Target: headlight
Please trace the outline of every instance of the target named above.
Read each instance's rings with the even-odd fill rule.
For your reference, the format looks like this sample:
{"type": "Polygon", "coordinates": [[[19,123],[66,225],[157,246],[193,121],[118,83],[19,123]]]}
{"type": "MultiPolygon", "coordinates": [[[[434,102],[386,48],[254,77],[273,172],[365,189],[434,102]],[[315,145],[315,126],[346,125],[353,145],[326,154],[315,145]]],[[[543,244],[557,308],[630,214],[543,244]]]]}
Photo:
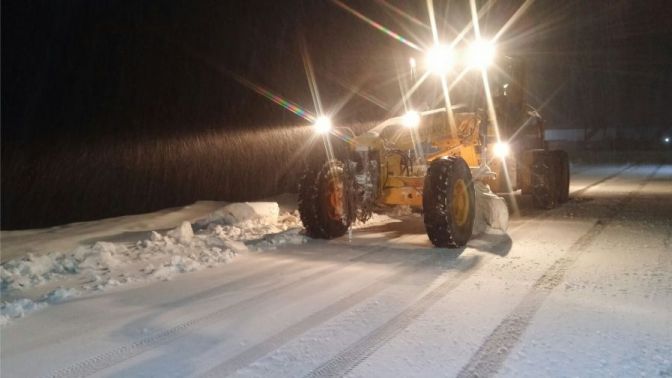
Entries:
{"type": "Polygon", "coordinates": [[[501,159],[505,158],[509,155],[510,151],[510,147],[508,143],[504,142],[498,142],[494,144],[492,148],[494,156],[501,159]]]}
{"type": "Polygon", "coordinates": [[[483,40],[479,40],[471,44],[468,51],[468,63],[470,67],[483,69],[488,67],[493,62],[495,55],[495,48],[493,43],[483,40]]]}
{"type": "Polygon", "coordinates": [[[670,143],[671,140],[670,137],[666,137],[663,139],[666,144],[670,143]]]}
{"type": "Polygon", "coordinates": [[[420,121],[420,115],[415,111],[408,111],[402,118],[402,124],[407,128],[415,128],[419,125],[420,121]]]}
{"type": "Polygon", "coordinates": [[[326,116],[321,116],[316,119],[316,120],[313,126],[315,131],[316,132],[320,134],[325,134],[331,131],[332,127],[332,123],[330,118],[326,116]]]}
{"type": "Polygon", "coordinates": [[[452,50],[449,46],[443,45],[436,45],[428,51],[426,58],[427,69],[432,72],[436,74],[442,75],[447,73],[454,65],[454,54],[452,50]]]}

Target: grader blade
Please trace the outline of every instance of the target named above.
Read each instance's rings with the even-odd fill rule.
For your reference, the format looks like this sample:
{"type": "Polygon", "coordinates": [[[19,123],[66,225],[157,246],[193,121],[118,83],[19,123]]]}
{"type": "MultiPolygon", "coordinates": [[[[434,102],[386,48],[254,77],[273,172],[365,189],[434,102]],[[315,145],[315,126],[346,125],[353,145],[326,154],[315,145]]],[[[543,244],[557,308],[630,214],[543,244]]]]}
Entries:
{"type": "Polygon", "coordinates": [[[498,196],[491,191],[489,186],[479,181],[474,182],[476,210],[472,235],[476,235],[482,233],[489,227],[506,231],[509,221],[509,212],[504,198],[498,196]]]}

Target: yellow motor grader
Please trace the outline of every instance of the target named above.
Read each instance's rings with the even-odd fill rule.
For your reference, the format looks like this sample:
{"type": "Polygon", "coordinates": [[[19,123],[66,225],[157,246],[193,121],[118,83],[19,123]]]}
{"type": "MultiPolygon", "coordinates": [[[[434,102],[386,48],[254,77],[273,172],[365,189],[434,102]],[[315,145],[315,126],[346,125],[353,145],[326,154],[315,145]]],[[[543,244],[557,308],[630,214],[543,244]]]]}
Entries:
{"type": "MultiPolygon", "coordinates": [[[[349,155],[308,168],[301,180],[299,194],[299,212],[307,234],[312,237],[328,239],[344,235],[355,219],[366,222],[375,207],[393,205],[407,205],[422,212],[428,237],[435,246],[455,248],[465,245],[472,235],[475,220],[478,195],[490,188],[497,193],[519,191],[532,195],[535,207],[549,209],[569,199],[569,162],[566,152],[549,150],[544,140],[544,123],[539,114],[524,101],[525,72],[522,60],[507,58],[499,63],[500,74],[490,79],[491,92],[480,87],[481,96],[471,96],[472,102],[417,112],[412,110],[402,116],[389,119],[360,135],[353,135],[349,142],[349,155]]],[[[316,125],[317,130],[330,131],[329,119],[320,118],[316,125]]]]}

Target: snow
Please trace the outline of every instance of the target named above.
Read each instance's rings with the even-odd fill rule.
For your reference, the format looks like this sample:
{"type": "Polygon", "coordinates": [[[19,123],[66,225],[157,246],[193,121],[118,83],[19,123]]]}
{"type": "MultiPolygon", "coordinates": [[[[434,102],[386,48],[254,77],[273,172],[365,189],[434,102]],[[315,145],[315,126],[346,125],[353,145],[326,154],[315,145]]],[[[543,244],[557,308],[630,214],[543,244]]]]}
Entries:
{"type": "MultiPolygon", "coordinates": [[[[4,262],[0,267],[0,275],[3,300],[0,309],[0,324],[6,324],[10,319],[23,317],[48,305],[93,292],[101,292],[112,288],[151,281],[168,281],[178,274],[197,271],[228,263],[238,255],[254,251],[273,250],[286,245],[301,245],[309,239],[303,235],[299,216],[294,207],[292,212],[281,213],[278,202],[246,202],[228,204],[192,222],[183,221],[173,228],[163,233],[155,230],[149,231],[149,237],[132,243],[98,241],[91,245],[81,245],[67,252],[28,253],[24,256],[4,262]],[[58,288],[51,291],[39,290],[61,284],[65,280],[77,283],[75,288],[58,288]]],[[[389,215],[374,214],[367,223],[357,222],[353,229],[394,221],[389,215]]],[[[391,213],[400,216],[412,214],[410,209],[395,209],[391,213]]]]}
{"type": "Polygon", "coordinates": [[[488,185],[478,181],[474,183],[476,205],[475,210],[474,226],[472,234],[478,235],[484,232],[489,228],[497,229],[505,231],[508,227],[509,219],[509,214],[505,200],[493,193],[488,185]]]}
{"type": "Polygon", "coordinates": [[[22,298],[11,302],[3,303],[0,306],[0,325],[6,324],[10,318],[17,318],[22,317],[29,313],[37,310],[47,305],[44,303],[38,303],[26,298],[22,298]]]}
{"type": "Polygon", "coordinates": [[[195,232],[190,221],[183,221],[173,229],[166,232],[151,231],[149,238],[132,243],[119,243],[99,241],[87,246],[79,246],[68,252],[49,252],[42,254],[29,253],[25,256],[4,262],[0,267],[0,275],[3,301],[0,310],[0,322],[7,323],[8,319],[21,317],[43,308],[50,303],[55,303],[92,292],[102,291],[112,288],[154,280],[170,280],[177,274],[196,271],[228,263],[236,256],[253,250],[258,251],[273,249],[283,245],[300,245],[308,239],[300,233],[302,225],[296,212],[279,215],[279,205],[274,202],[233,203],[216,210],[194,223],[200,231],[195,232]],[[49,292],[40,288],[50,288],[67,280],[77,284],[72,288],[59,288],[49,292]]]}
{"type": "Polygon", "coordinates": [[[96,241],[136,241],[144,238],[153,230],[163,230],[175,228],[184,221],[194,222],[199,219],[204,218],[227,204],[223,202],[209,201],[201,201],[180,208],[163,210],[151,213],[125,216],[94,221],[74,223],[50,228],[13,231],[1,231],[2,251],[0,258],[2,262],[24,256],[29,252],[37,254],[48,252],[67,252],[79,246],[92,244],[96,241]]]}
{"type": "MultiPolygon", "coordinates": [[[[550,212],[533,209],[528,198],[515,196],[521,212],[511,216],[507,231],[488,229],[471,239],[466,248],[450,250],[434,248],[426,237],[421,215],[402,209],[374,215],[372,221],[354,226],[351,235],[327,241],[304,238],[289,197],[278,202],[278,216],[237,218],[237,224],[224,219],[221,203],[196,217],[173,217],[171,227],[153,227],[130,239],[90,237],[80,226],[75,247],[65,250],[40,249],[35,242],[24,256],[3,262],[3,322],[0,341],[3,377],[46,376],[225,376],[254,377],[334,375],[354,377],[494,376],[515,377],[560,376],[669,376],[672,372],[672,189],[672,166],[642,165],[627,166],[578,166],[572,178],[572,200],[550,212]]],[[[90,224],[89,229],[100,233],[101,225],[90,224]]]]}
{"type": "Polygon", "coordinates": [[[257,219],[265,219],[268,221],[273,221],[277,219],[279,215],[279,205],[275,202],[247,202],[245,203],[232,203],[214,212],[205,219],[195,222],[200,225],[207,225],[212,223],[235,224],[257,219]]]}

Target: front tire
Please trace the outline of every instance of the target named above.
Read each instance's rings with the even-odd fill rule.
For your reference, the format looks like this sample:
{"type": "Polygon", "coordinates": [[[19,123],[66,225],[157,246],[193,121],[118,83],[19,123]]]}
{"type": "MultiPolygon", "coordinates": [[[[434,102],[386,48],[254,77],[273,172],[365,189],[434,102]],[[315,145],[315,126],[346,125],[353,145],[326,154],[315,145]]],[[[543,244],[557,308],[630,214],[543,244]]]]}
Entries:
{"type": "Polygon", "coordinates": [[[467,243],[472,234],[475,212],[475,195],[473,181],[469,167],[463,159],[458,157],[448,157],[431,162],[425,178],[423,193],[423,201],[424,221],[427,234],[432,243],[438,247],[444,247],[455,248],[463,246],[467,243]]]}
{"type": "Polygon", "coordinates": [[[321,167],[317,168],[313,167],[307,169],[300,182],[298,204],[299,213],[307,234],[312,238],[331,239],[344,235],[350,226],[355,216],[355,204],[352,178],[342,162],[334,160],[326,163],[321,167]]]}

